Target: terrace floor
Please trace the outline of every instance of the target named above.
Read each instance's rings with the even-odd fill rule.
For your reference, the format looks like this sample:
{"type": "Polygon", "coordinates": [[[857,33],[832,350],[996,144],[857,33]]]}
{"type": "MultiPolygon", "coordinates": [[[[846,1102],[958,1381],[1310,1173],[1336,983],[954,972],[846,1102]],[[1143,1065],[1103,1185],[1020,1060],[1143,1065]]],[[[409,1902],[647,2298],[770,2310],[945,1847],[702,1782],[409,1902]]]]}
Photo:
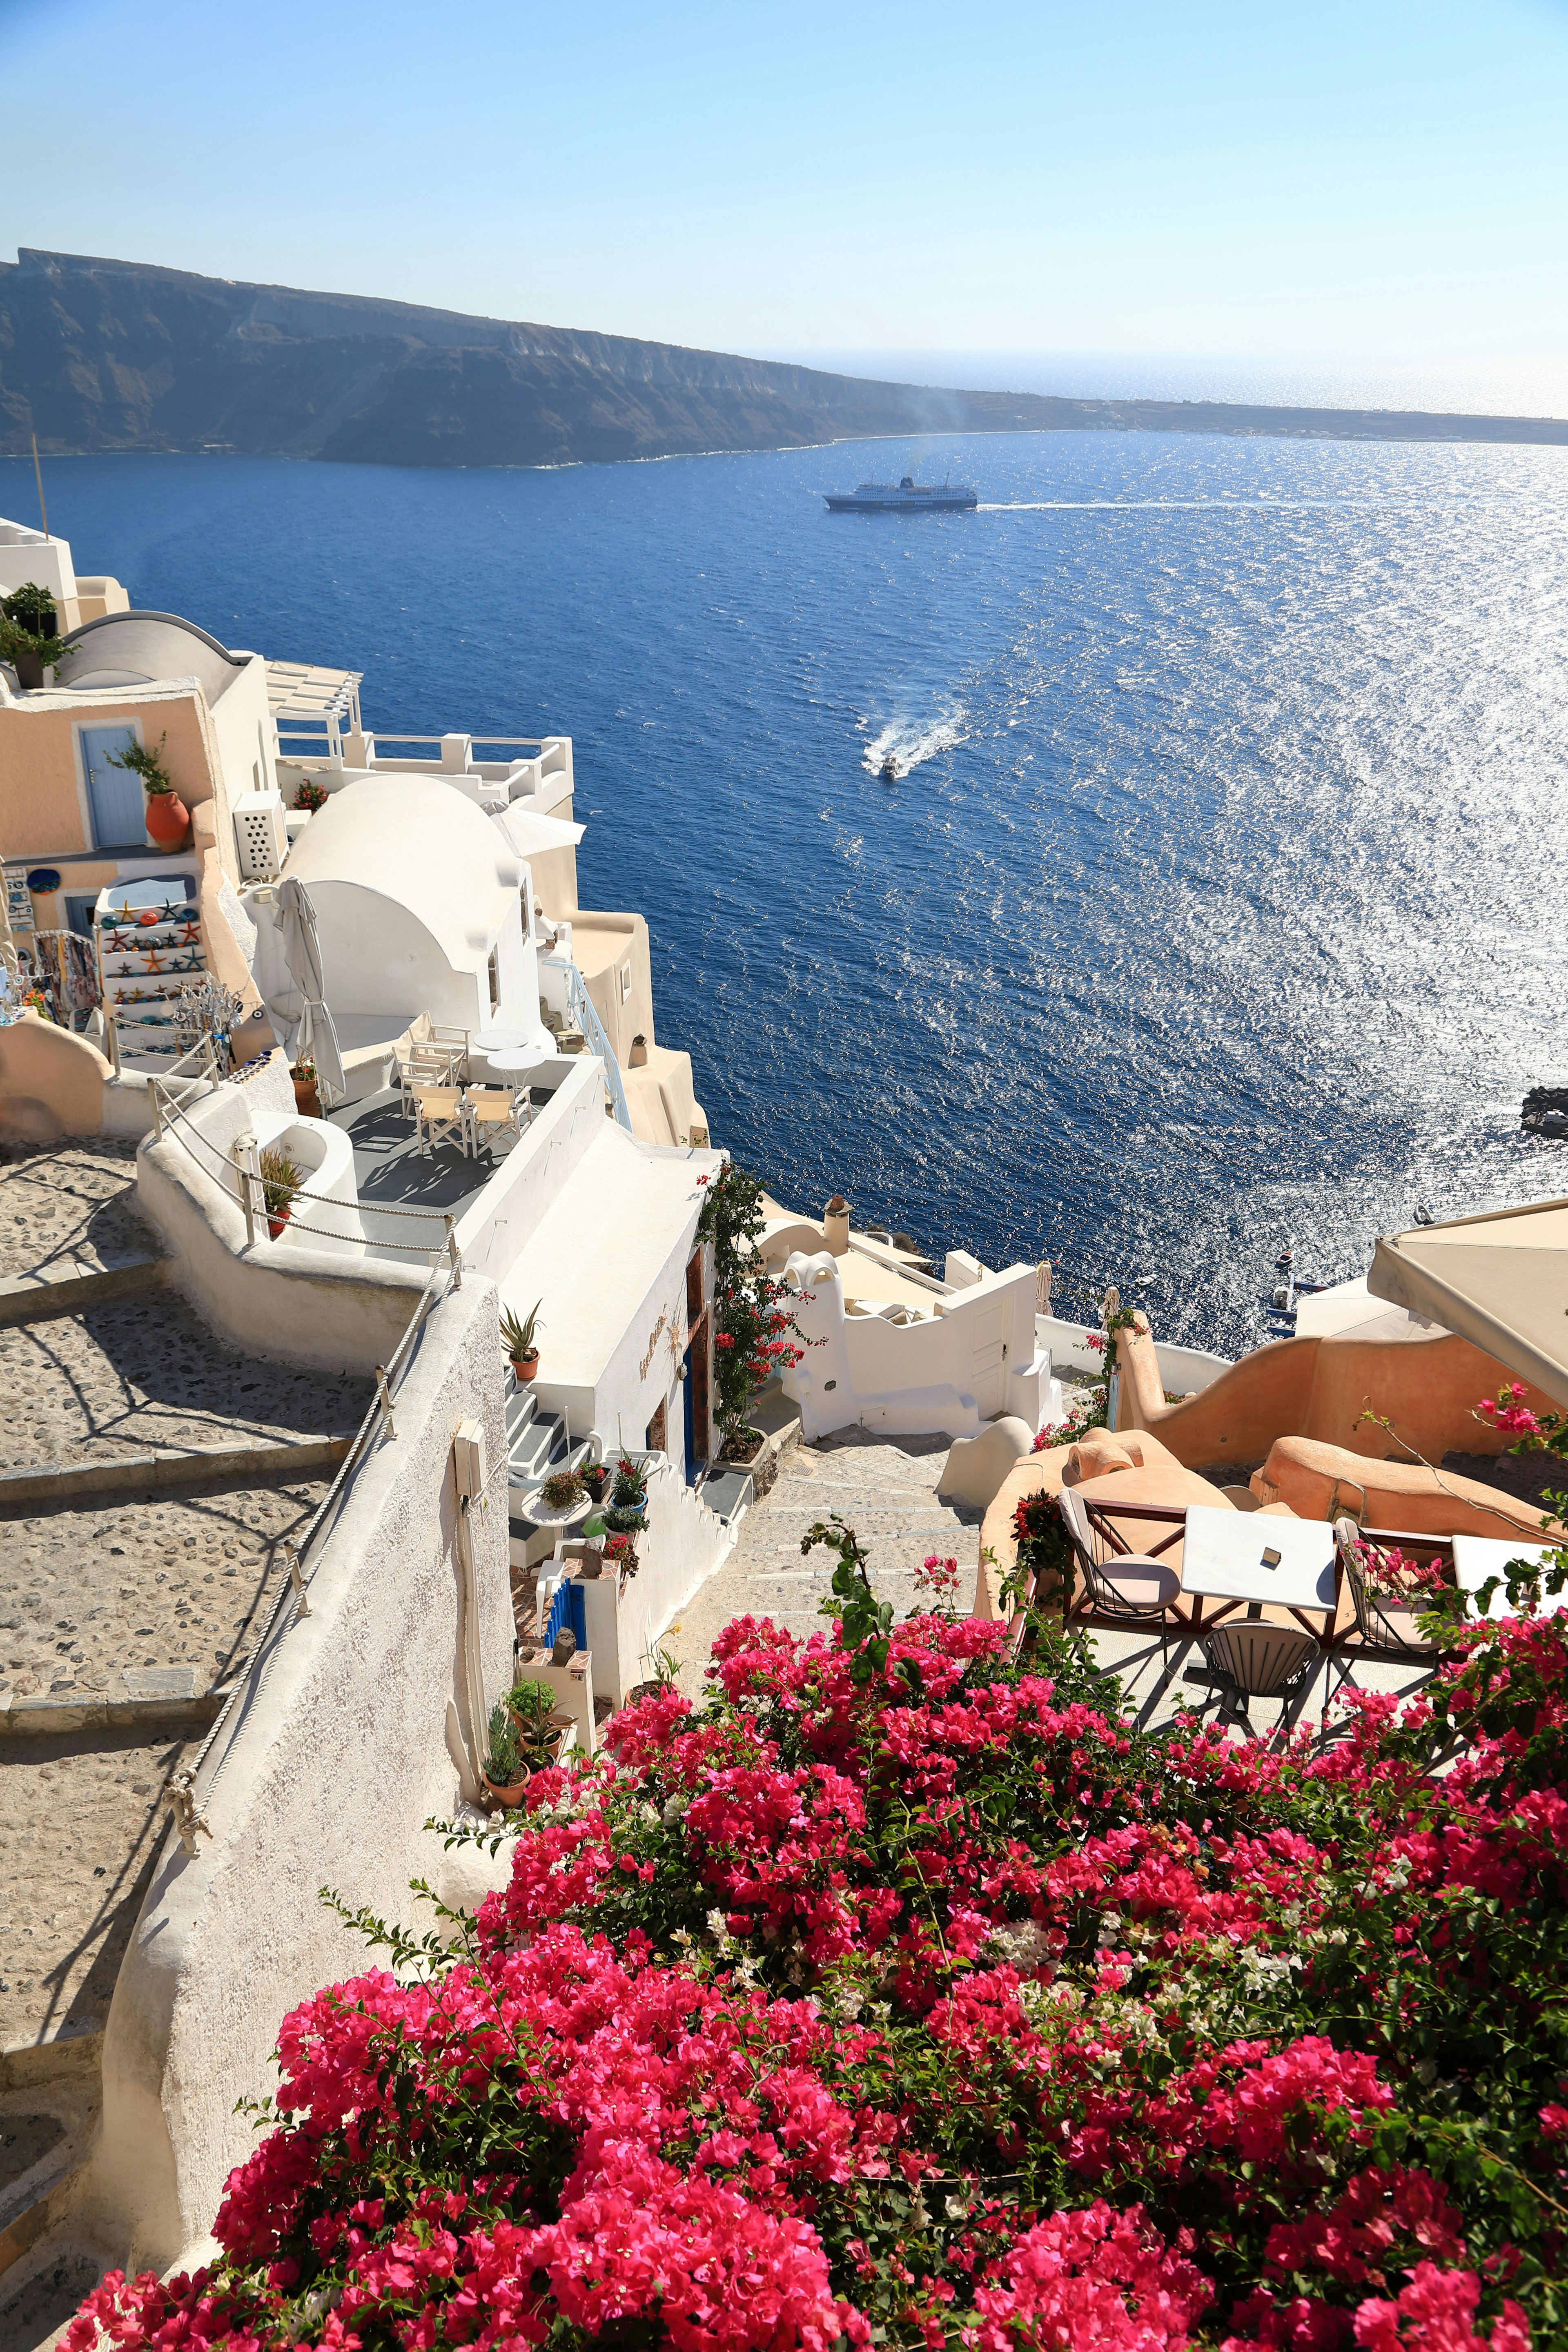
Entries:
{"type": "Polygon", "coordinates": [[[404,1109],[398,1089],[385,1089],[363,1099],[337,1107],[327,1117],[351,1137],[362,1217],[369,1253],[401,1255],[404,1264],[416,1262],[401,1254],[405,1249],[434,1250],[445,1245],[440,1227],[401,1214],[375,1214],[377,1203],[391,1211],[424,1210],[458,1218],[487,1184],[513,1143],[510,1138],[484,1146],[471,1158],[452,1143],[437,1144],[426,1155],[420,1152],[414,1119],[404,1109]]]}

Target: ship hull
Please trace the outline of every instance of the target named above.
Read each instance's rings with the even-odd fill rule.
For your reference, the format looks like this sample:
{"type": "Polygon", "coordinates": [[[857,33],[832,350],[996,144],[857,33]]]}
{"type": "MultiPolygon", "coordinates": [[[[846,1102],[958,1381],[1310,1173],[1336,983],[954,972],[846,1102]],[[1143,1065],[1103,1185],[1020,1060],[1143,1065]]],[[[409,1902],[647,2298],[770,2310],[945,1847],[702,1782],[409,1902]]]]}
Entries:
{"type": "Polygon", "coordinates": [[[852,496],[837,496],[824,494],[827,509],[833,511],[895,513],[963,511],[973,510],[979,502],[975,496],[944,498],[936,496],[912,500],[862,499],[852,496]]]}

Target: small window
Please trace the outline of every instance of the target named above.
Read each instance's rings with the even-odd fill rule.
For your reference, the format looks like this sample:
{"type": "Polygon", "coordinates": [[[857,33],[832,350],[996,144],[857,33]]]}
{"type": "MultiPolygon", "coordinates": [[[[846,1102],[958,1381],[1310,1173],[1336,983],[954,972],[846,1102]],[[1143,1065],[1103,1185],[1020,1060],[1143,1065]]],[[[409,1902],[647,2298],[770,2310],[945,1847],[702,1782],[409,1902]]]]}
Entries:
{"type": "Polygon", "coordinates": [[[500,1003],[500,985],[499,947],[489,954],[488,968],[489,1007],[492,1015],[499,1010],[500,1003]]]}

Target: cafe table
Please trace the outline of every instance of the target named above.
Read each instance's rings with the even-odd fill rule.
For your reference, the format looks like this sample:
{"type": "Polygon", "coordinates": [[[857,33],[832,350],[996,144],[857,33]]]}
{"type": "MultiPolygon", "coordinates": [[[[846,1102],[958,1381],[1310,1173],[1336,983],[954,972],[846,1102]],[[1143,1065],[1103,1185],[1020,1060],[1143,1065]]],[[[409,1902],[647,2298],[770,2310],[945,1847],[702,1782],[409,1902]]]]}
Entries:
{"type": "MultiPolygon", "coordinates": [[[[1550,1556],[1554,1548],[1531,1543],[1457,1534],[1452,1538],[1456,1582],[1467,1595],[1472,1595],[1493,1576],[1501,1577],[1510,1562],[1526,1561],[1534,1567],[1550,1556]]],[[[1514,1618],[1519,1613],[1509,1601],[1505,1584],[1500,1582],[1485,1614],[1491,1621],[1514,1618]]],[[[1554,1596],[1542,1592],[1542,1609],[1548,1612],[1566,1606],[1563,1594],[1554,1596]]]]}
{"type": "Polygon", "coordinates": [[[1246,1607],[1247,1615],[1257,1617],[1266,1603],[1289,1611],[1306,1630],[1325,1642],[1331,1633],[1338,1599],[1338,1559],[1332,1527],[1323,1523],[1194,1505],[1188,1507],[1181,1571],[1183,1599],[1194,1603],[1190,1624],[1195,1633],[1246,1607]],[[1314,1614],[1327,1620],[1321,1626],[1308,1622],[1314,1614]]]}

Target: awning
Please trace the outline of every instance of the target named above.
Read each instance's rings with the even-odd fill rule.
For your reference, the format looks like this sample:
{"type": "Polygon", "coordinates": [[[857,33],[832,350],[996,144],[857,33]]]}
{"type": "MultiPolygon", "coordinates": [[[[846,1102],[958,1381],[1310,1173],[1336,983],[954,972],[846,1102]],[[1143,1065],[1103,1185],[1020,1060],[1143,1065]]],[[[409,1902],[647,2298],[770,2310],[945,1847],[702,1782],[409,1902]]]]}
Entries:
{"type": "Polygon", "coordinates": [[[575,846],[583,838],[584,828],[582,824],[535,812],[515,804],[500,813],[499,821],[520,857],[527,859],[560,847],[575,846]]]}
{"type": "Polygon", "coordinates": [[[1568,1408],[1568,1200],[1558,1199],[1415,1228],[1378,1241],[1368,1279],[1368,1291],[1430,1318],[1468,1340],[1568,1408]]]}

